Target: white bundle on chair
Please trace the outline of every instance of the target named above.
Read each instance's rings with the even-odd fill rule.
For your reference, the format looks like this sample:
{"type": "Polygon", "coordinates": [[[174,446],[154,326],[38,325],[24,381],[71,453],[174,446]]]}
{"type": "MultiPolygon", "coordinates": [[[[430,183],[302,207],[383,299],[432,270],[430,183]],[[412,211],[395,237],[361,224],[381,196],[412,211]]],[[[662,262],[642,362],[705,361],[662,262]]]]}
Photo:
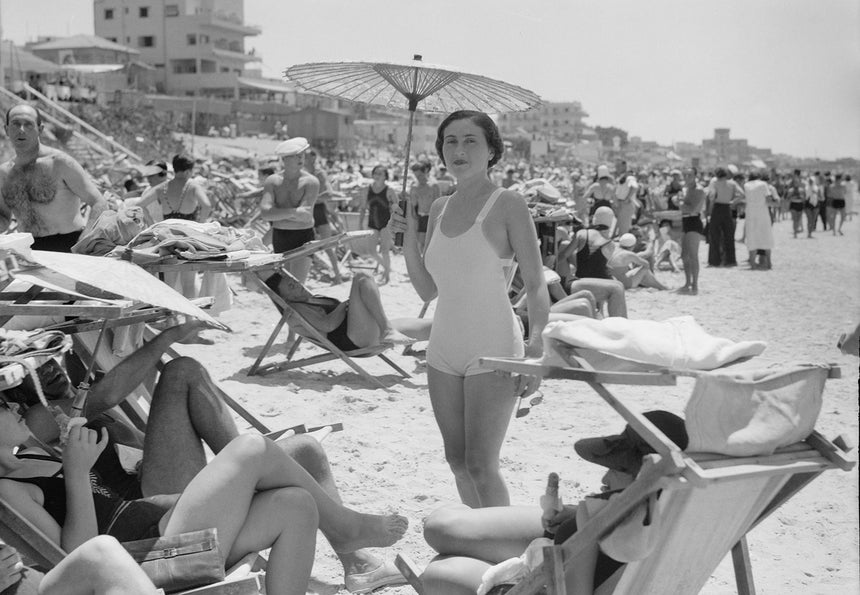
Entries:
{"type": "MultiPolygon", "coordinates": [[[[543,333],[546,345],[551,343],[548,339],[555,339],[576,347],[595,350],[632,361],[678,369],[712,370],[742,358],[760,355],[766,347],[766,343],[759,341],[747,341],[737,342],[708,334],[691,316],[680,316],[660,322],[613,317],[597,320],[585,318],[573,321],[559,321],[548,324],[543,333]]],[[[544,358],[551,362],[555,354],[548,351],[544,358]]]]}

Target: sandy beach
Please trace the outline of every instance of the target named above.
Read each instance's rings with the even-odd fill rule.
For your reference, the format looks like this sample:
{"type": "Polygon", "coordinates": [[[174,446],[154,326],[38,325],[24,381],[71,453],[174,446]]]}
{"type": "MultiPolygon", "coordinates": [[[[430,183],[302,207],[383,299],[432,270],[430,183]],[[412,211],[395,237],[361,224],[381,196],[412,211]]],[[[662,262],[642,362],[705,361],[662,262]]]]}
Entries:
{"type": "MultiPolygon", "coordinates": [[[[342,422],[345,428],[324,441],[345,503],[369,512],[398,511],[410,518],[410,530],[401,542],[379,554],[391,558],[403,551],[422,567],[434,556],[422,537],[422,521],[437,505],[457,500],[453,479],[443,456],[441,439],[430,408],[424,362],[392,350],[392,358],[413,376],[403,381],[377,357],[359,362],[390,389],[376,389],[341,362],[331,362],[296,371],[249,377],[246,373],[279,317],[266,297],[247,289],[236,276],[229,281],[236,293],[234,307],[220,317],[234,332],[206,331],[216,342],[214,346],[179,346],[179,351],[202,360],[217,382],[271,428],[342,422]]],[[[855,446],[858,442],[858,359],[842,355],[836,347],[837,336],[860,318],[860,217],[844,226],[844,238],[819,231],[814,239],[792,239],[790,221],[776,222],[772,272],[748,270],[746,248],[738,244],[739,268],[705,268],[707,245],[702,243],[700,293],[696,297],[643,289],[627,292],[630,318],[660,320],[679,315],[692,315],[709,333],[737,340],[751,339],[767,341],[766,360],[828,362],[842,366],[842,377],[828,381],[817,429],[830,438],[845,433],[855,446]]],[[[828,471],[753,531],[748,538],[757,590],[761,594],[857,593],[860,586],[858,551],[858,472],[828,471]]],[[[537,503],[549,471],[560,473],[565,501],[574,502],[597,487],[603,470],[578,458],[572,447],[577,438],[616,433],[624,427],[620,417],[585,385],[552,379],[541,386],[545,400],[526,417],[512,420],[502,455],[502,466],[515,504],[537,503]]],[[[681,414],[693,383],[682,378],[676,387],[616,387],[612,391],[639,410],[662,408],[681,414]]],[[[403,258],[394,256],[392,282],[381,288],[384,305],[390,317],[416,316],[421,304],[406,276],[403,258]]],[[[310,593],[346,593],[340,566],[328,544],[320,536],[310,593]]],[[[736,592],[730,558],[723,561],[702,592],[711,594],[736,592]]],[[[319,280],[308,283],[314,291],[345,299],[349,283],[333,287],[319,280]]],[[[683,273],[657,272],[660,280],[671,287],[683,286],[683,273]]],[[[276,341],[272,357],[284,357],[285,332],[276,341]]],[[[379,591],[396,595],[414,592],[407,586],[379,591]]],[[[303,347],[299,354],[312,352],[314,348],[303,347]]]]}

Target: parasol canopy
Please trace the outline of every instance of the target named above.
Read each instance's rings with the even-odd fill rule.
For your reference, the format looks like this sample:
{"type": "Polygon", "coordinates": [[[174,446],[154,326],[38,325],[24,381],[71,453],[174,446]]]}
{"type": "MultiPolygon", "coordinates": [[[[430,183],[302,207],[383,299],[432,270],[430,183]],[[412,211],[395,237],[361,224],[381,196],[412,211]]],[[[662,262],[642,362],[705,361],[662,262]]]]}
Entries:
{"type": "Polygon", "coordinates": [[[286,69],[283,74],[309,92],[339,99],[394,108],[405,108],[411,111],[438,112],[446,113],[464,109],[470,109],[493,113],[524,111],[542,104],[540,98],[534,93],[521,87],[480,75],[463,72],[450,67],[423,63],[421,55],[415,55],[413,62],[357,62],[311,63],[296,65],[286,69]]]}

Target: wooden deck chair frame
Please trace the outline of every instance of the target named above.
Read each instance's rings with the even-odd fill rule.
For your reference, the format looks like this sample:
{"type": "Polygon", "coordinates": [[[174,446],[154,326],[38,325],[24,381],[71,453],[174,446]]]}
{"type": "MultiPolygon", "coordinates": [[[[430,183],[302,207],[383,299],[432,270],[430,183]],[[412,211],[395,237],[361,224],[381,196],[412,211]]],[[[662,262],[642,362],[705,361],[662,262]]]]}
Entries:
{"type": "MultiPolygon", "coordinates": [[[[657,452],[634,482],[562,545],[545,548],[543,565],[528,575],[510,591],[509,595],[532,595],[546,588],[552,595],[566,595],[564,577],[565,565],[580,552],[610,533],[633,508],[658,489],[668,496],[663,509],[664,519],[659,548],[645,559],[625,565],[596,590],[596,594],[696,593],[700,590],[723,557],[731,550],[738,592],[743,595],[753,595],[755,591],[746,538],[747,533],[825,470],[835,468],[850,470],[856,464],[845,456],[845,443],[841,438],[831,443],[815,431],[805,441],[780,449],[771,456],[741,457],[684,453],[644,416],[631,410],[607,389],[603,384],[634,384],[673,385],[678,375],[696,376],[696,372],[664,370],[653,366],[646,372],[606,372],[593,370],[578,354],[577,349],[561,345],[557,351],[571,367],[542,365],[508,358],[482,358],[481,366],[503,373],[527,374],[584,381],[593,389],[657,452]],[[688,557],[694,551],[699,558],[691,562],[688,557]],[[708,535],[707,543],[702,543],[702,535],[708,535]]],[[[839,377],[839,369],[830,367],[829,377],[839,377]]]]}
{"type": "MultiPolygon", "coordinates": [[[[281,311],[280,319],[271,333],[259,355],[248,371],[248,375],[262,374],[273,371],[291,370],[319,363],[341,359],[363,378],[375,385],[388,390],[377,378],[371,375],[352,358],[356,358],[377,356],[396,371],[402,378],[410,378],[409,374],[386,356],[384,352],[391,349],[390,345],[383,344],[345,352],[334,345],[325,335],[318,331],[298,312],[286,301],[266,284],[253,267],[249,276],[262,292],[266,294],[281,311]],[[299,338],[292,346],[285,361],[262,364],[290,315],[298,318],[310,334],[299,338]],[[291,360],[302,339],[310,341],[327,352],[295,361],[291,360]]],[[[297,257],[306,256],[324,250],[350,240],[366,236],[370,232],[349,232],[315,242],[285,254],[284,263],[297,257]]]]}
{"type": "MultiPolygon", "coordinates": [[[[58,564],[68,554],[37,527],[19,513],[4,499],[0,498],[0,537],[17,550],[27,564],[40,570],[46,572],[58,564]]],[[[264,593],[260,572],[254,570],[255,560],[259,554],[250,554],[239,561],[227,571],[227,577],[223,581],[181,592],[177,595],[256,595],[264,593]]]]}

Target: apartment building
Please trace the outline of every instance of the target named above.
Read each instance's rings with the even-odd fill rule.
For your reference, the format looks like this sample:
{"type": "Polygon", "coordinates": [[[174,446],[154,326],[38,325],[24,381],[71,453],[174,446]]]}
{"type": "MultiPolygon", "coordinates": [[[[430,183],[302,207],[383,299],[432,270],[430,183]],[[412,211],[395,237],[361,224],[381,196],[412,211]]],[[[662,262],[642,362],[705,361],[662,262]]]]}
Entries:
{"type": "Polygon", "coordinates": [[[252,51],[246,51],[246,38],[261,34],[261,27],[244,24],[244,0],[94,0],[94,34],[114,42],[134,48],[140,52],[140,60],[154,67],[157,71],[155,79],[158,92],[176,95],[205,95],[238,100],[240,86],[247,83],[240,80],[249,68],[258,70],[261,58],[252,51]]]}
{"type": "Polygon", "coordinates": [[[580,102],[547,102],[536,108],[522,112],[515,112],[500,114],[496,120],[503,135],[508,135],[525,132],[532,136],[536,134],[540,137],[568,141],[579,140],[585,127],[582,120],[589,116],[583,109],[580,102]]]}

